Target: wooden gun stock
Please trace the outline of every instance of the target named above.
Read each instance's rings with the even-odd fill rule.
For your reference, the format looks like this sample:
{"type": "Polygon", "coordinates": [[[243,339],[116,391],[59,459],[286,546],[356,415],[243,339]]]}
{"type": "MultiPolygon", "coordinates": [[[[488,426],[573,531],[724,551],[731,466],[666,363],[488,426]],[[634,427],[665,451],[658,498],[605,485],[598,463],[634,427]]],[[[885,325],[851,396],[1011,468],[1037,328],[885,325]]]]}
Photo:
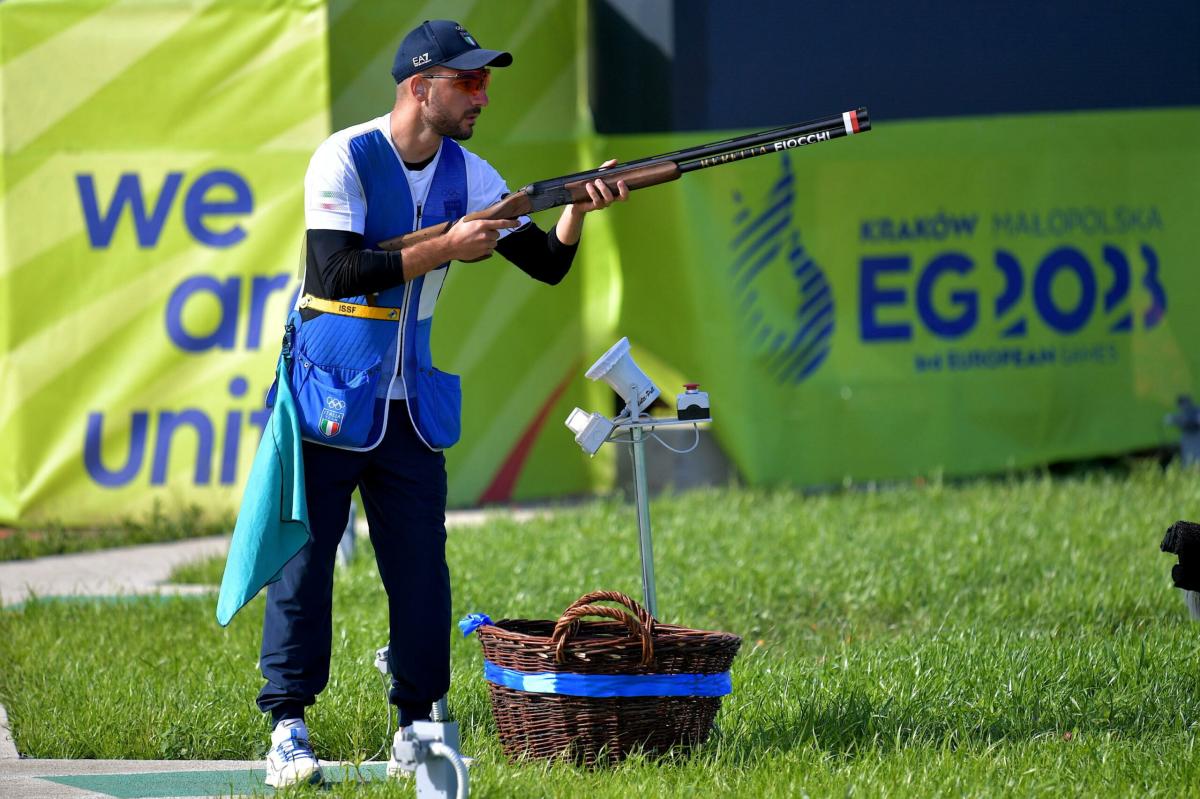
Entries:
{"type": "Polygon", "coordinates": [[[400,250],[445,234],[453,225],[474,220],[514,219],[543,209],[591,199],[585,187],[591,180],[602,179],[615,196],[618,192],[617,182],[623,180],[630,191],[656,185],[677,179],[681,174],[678,165],[670,160],[622,170],[619,165],[603,170],[598,170],[591,178],[580,178],[563,184],[555,189],[563,194],[564,201],[540,207],[532,201],[529,187],[509,195],[487,208],[448,222],[422,228],[414,232],[380,242],[378,248],[385,250],[400,250]]]}
{"type": "Polygon", "coordinates": [[[513,219],[531,212],[533,206],[525,193],[521,191],[508,195],[489,207],[454,220],[422,228],[407,234],[380,242],[378,248],[384,250],[394,251],[433,239],[446,233],[453,226],[462,222],[483,219],[513,219]]]}
{"type": "Polygon", "coordinates": [[[623,180],[630,191],[657,185],[678,179],[682,174],[677,164],[671,161],[665,161],[641,166],[633,166],[623,170],[619,164],[605,170],[598,171],[596,175],[590,178],[583,178],[566,183],[562,186],[570,195],[572,202],[586,201],[591,198],[585,187],[589,183],[600,178],[614,195],[619,194],[617,182],[623,180]]]}

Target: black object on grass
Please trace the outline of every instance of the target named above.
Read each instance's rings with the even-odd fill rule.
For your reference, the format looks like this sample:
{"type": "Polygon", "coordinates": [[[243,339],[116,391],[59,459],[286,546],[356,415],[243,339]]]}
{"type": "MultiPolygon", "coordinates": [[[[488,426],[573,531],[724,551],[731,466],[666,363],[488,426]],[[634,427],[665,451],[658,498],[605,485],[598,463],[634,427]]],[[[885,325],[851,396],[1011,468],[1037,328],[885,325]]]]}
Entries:
{"type": "Polygon", "coordinates": [[[1164,552],[1178,555],[1179,561],[1172,569],[1172,578],[1176,587],[1193,591],[1200,591],[1200,524],[1181,520],[1168,527],[1160,548],[1164,552]]]}

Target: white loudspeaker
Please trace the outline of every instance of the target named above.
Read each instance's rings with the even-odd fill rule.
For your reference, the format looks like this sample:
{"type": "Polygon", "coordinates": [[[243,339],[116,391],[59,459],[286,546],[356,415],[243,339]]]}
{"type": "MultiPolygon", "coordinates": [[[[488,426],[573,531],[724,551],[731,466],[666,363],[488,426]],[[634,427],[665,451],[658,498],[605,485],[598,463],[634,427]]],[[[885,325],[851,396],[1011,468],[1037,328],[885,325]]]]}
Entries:
{"type": "Polygon", "coordinates": [[[660,394],[659,390],[638,366],[630,354],[630,345],[627,338],[623,337],[592,365],[585,374],[588,379],[604,381],[631,406],[635,414],[647,408],[660,394]]]}

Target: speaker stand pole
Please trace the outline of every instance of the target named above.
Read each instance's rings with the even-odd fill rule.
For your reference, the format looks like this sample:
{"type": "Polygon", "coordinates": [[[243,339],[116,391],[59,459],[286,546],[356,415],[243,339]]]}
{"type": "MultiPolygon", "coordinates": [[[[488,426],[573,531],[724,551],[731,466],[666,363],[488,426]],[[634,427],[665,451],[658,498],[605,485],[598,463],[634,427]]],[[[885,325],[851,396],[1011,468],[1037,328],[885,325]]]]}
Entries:
{"type": "Polygon", "coordinates": [[[645,433],[643,427],[635,422],[631,427],[634,493],[637,512],[642,573],[644,605],[651,615],[658,619],[652,541],[645,459],[645,433]]]}

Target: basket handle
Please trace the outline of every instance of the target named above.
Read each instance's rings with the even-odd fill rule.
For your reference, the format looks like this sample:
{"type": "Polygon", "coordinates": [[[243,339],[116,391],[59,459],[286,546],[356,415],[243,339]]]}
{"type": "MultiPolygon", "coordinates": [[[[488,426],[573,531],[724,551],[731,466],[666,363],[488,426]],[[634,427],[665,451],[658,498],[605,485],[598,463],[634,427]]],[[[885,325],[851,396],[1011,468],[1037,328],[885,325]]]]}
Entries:
{"type": "Polygon", "coordinates": [[[616,592],[600,591],[585,595],[567,608],[556,623],[551,639],[556,646],[555,653],[556,660],[560,665],[566,662],[566,646],[571,637],[578,632],[580,619],[586,616],[603,616],[622,622],[628,630],[631,636],[641,639],[642,653],[640,665],[647,666],[653,662],[653,631],[655,620],[647,611],[627,596],[616,592]],[[624,610],[590,603],[596,601],[615,601],[635,611],[637,615],[624,610]]]}
{"type": "Polygon", "coordinates": [[[583,605],[587,605],[600,601],[610,601],[620,603],[633,612],[643,624],[652,625],[657,623],[656,619],[641,605],[626,594],[614,591],[598,590],[584,595],[567,607],[567,611],[583,605]]]}

